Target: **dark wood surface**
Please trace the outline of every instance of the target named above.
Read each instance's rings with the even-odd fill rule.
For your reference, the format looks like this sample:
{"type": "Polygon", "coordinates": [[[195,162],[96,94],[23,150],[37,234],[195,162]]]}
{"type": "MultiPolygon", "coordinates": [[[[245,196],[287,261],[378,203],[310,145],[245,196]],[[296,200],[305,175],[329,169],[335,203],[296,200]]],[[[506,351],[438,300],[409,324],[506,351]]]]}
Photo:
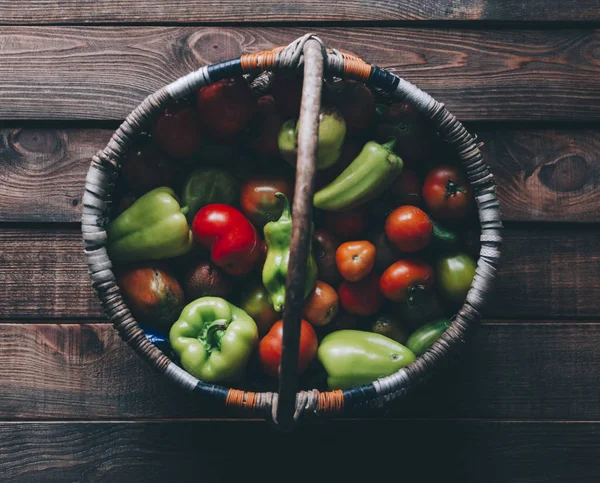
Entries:
{"type": "Polygon", "coordinates": [[[459,0],[445,1],[425,0],[418,2],[407,0],[343,0],[335,3],[335,8],[330,4],[317,0],[282,1],[274,0],[262,0],[258,2],[249,2],[242,0],[220,0],[208,2],[200,0],[189,0],[183,3],[166,0],[152,0],[128,2],[125,9],[120,1],[102,0],[91,3],[60,0],[35,1],[27,2],[27,8],[15,8],[15,2],[1,0],[0,5],[0,23],[5,24],[44,24],[63,23],[67,24],[120,23],[180,23],[190,22],[213,23],[233,22],[238,23],[255,23],[300,21],[323,22],[369,21],[417,21],[421,20],[464,21],[490,20],[497,21],[538,21],[545,22],[568,21],[600,21],[600,2],[596,0],[579,0],[575,2],[566,2],[559,0],[547,0],[539,2],[512,0],[501,1],[487,0],[459,0]]]}
{"type": "Polygon", "coordinates": [[[288,3],[229,1],[66,2],[61,0],[0,2],[0,479],[14,481],[231,481],[250,478],[284,481],[368,481],[412,478],[422,481],[597,483],[600,479],[600,281],[600,2],[455,0],[428,1],[348,0],[333,4],[317,0],[288,3]],[[359,54],[368,61],[392,69],[445,103],[484,143],[484,154],[496,177],[506,229],[500,276],[482,322],[460,355],[427,386],[383,410],[300,426],[293,434],[279,434],[263,421],[251,421],[179,390],[157,375],[122,341],[104,317],[90,287],[79,229],[80,206],[84,180],[91,156],[104,146],[119,121],[151,91],[201,65],[283,44],[310,30],[318,33],[329,45],[359,54]]]}
{"type": "MultiPolygon", "coordinates": [[[[453,113],[463,120],[600,120],[600,94],[597,81],[600,71],[597,54],[600,42],[600,32],[592,28],[539,30],[491,29],[439,29],[380,27],[323,28],[310,28],[327,43],[363,57],[372,63],[392,70],[443,101],[453,113]]],[[[201,66],[288,43],[306,32],[307,28],[193,27],[5,27],[0,33],[0,45],[4,45],[0,63],[0,78],[7,88],[0,91],[0,119],[78,119],[109,120],[122,119],[151,92],[201,66]]]]}

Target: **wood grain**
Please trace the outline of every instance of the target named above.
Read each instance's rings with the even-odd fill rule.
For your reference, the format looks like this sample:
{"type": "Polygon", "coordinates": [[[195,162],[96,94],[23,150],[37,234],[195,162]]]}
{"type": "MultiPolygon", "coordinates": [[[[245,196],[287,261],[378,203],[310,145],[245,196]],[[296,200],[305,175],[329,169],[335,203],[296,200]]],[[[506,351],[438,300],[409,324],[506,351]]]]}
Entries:
{"type": "MultiPolygon", "coordinates": [[[[517,318],[526,317],[593,317],[600,313],[600,286],[597,282],[600,276],[600,231],[597,226],[575,226],[569,232],[550,226],[511,227],[506,230],[501,269],[496,287],[484,312],[485,317],[517,318]]],[[[52,230],[37,228],[27,229],[0,228],[0,318],[26,319],[33,317],[52,318],[69,317],[97,318],[101,315],[100,305],[92,290],[83,252],[80,232],[76,227],[52,230]]]]}
{"type": "MultiPolygon", "coordinates": [[[[426,386],[381,411],[361,412],[346,417],[429,418],[472,418],[600,420],[600,388],[597,383],[600,354],[596,349],[600,343],[600,323],[514,321],[507,324],[490,321],[477,329],[471,342],[449,367],[444,369],[426,386]]],[[[203,400],[180,389],[155,372],[131,349],[123,342],[110,324],[79,325],[73,321],[62,321],[61,325],[0,323],[0,420],[93,419],[217,418],[247,416],[243,413],[227,411],[212,400],[203,400]]]]}
{"type": "MultiPolygon", "coordinates": [[[[390,69],[430,93],[461,120],[600,120],[600,91],[597,80],[600,73],[598,58],[600,32],[592,29],[566,30],[454,30],[401,28],[351,28],[318,28],[313,30],[330,46],[342,48],[359,55],[370,62],[390,69]]],[[[0,34],[0,78],[3,84],[0,94],[0,119],[122,119],[149,93],[201,66],[288,43],[306,32],[305,28],[119,27],[5,27],[0,34]]]]}
{"type": "MultiPolygon", "coordinates": [[[[530,129],[514,130],[498,127],[493,129],[483,124],[475,124],[468,127],[484,142],[484,155],[496,178],[502,207],[502,218],[507,221],[600,222],[600,129],[530,129]]],[[[0,164],[3,173],[0,177],[0,221],[23,222],[79,222],[81,208],[80,201],[91,157],[108,142],[113,131],[106,129],[57,129],[38,127],[0,129],[0,164]]]]}
{"type": "Polygon", "coordinates": [[[200,22],[204,23],[237,22],[251,23],[308,21],[315,22],[432,20],[474,21],[479,20],[522,21],[600,21],[600,3],[596,0],[580,0],[575,5],[556,0],[537,2],[477,0],[423,1],[416,3],[409,0],[345,0],[336,2],[335,7],[318,0],[302,0],[294,2],[282,2],[274,0],[263,0],[251,3],[241,0],[221,0],[208,2],[197,0],[173,3],[166,0],[126,2],[111,0],[96,1],[92,4],[62,0],[28,1],[26,8],[16,8],[14,3],[2,0],[0,4],[0,20],[2,24],[39,24],[62,23],[74,24],[113,23],[158,23],[179,22],[183,23],[200,22]]]}
{"type": "Polygon", "coordinates": [[[264,422],[209,422],[183,421],[130,424],[125,422],[87,423],[0,423],[0,470],[5,477],[15,482],[56,481],[144,482],[189,481],[216,481],[222,482],[239,481],[254,475],[266,482],[279,481],[285,474],[285,482],[380,481],[399,477],[419,481],[450,481],[502,483],[510,482],[531,483],[545,481],[556,483],[593,482],[600,478],[600,465],[597,455],[600,450],[600,423],[448,421],[338,421],[302,427],[290,434],[277,433],[264,422]]]}

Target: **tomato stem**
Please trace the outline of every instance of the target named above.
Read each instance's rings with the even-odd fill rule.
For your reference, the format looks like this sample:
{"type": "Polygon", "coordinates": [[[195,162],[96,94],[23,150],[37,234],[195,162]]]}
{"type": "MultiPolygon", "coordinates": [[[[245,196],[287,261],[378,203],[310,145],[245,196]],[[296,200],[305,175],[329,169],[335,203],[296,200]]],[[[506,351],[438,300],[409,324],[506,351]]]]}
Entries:
{"type": "Polygon", "coordinates": [[[455,196],[459,192],[465,194],[468,192],[457,183],[453,180],[449,179],[446,185],[446,190],[445,197],[447,198],[451,196],[455,196]]]}

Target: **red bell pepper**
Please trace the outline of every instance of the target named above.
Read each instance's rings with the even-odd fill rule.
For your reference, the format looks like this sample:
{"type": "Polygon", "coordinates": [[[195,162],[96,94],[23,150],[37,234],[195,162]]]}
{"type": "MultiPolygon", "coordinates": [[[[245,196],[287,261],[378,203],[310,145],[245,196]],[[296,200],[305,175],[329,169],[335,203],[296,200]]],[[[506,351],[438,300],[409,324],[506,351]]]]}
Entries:
{"type": "Polygon", "coordinates": [[[195,238],[200,244],[211,250],[211,261],[231,275],[245,275],[252,270],[260,255],[260,241],[257,231],[247,218],[238,210],[226,204],[208,204],[198,211],[192,223],[192,231],[195,238]]]}

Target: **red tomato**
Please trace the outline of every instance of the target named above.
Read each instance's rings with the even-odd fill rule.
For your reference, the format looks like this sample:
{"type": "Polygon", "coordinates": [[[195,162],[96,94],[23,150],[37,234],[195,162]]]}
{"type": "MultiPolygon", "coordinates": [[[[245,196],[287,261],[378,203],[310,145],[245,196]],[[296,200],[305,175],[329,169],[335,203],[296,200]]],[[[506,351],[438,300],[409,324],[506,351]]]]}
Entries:
{"type": "Polygon", "coordinates": [[[341,275],[347,280],[352,282],[356,282],[360,280],[370,273],[374,266],[376,254],[376,248],[371,242],[364,240],[359,241],[353,241],[344,243],[339,246],[336,252],[336,264],[341,275]]]}
{"type": "Polygon", "coordinates": [[[256,116],[253,124],[257,124],[251,130],[253,134],[250,142],[255,152],[262,156],[274,158],[279,157],[280,153],[278,143],[278,136],[284,120],[276,109],[276,105],[273,96],[268,95],[262,97],[258,100],[256,116]]]}
{"type": "Polygon", "coordinates": [[[343,309],[352,314],[363,316],[373,315],[380,309],[383,302],[383,298],[380,289],[379,275],[375,273],[371,273],[360,281],[356,282],[343,281],[338,288],[340,303],[343,309]]]}
{"type": "Polygon", "coordinates": [[[193,235],[200,244],[211,249],[211,259],[214,264],[222,268],[231,275],[244,275],[250,272],[259,258],[261,249],[258,234],[253,225],[244,216],[240,211],[228,205],[222,204],[209,204],[200,209],[193,220],[192,227],[193,235]]]}
{"type": "Polygon", "coordinates": [[[394,198],[400,203],[397,204],[419,206],[421,202],[421,183],[414,171],[405,168],[398,179],[394,182],[390,188],[390,191],[394,198]]]}
{"type": "Polygon", "coordinates": [[[380,278],[379,285],[382,294],[387,298],[395,302],[403,302],[412,298],[418,290],[427,290],[434,282],[434,272],[432,267],[423,261],[416,259],[404,259],[396,262],[386,269],[380,278]]]}
{"type": "MultiPolygon", "coordinates": [[[[267,374],[276,377],[279,375],[282,351],[283,327],[283,321],[279,319],[272,327],[265,337],[260,341],[259,348],[259,358],[262,366],[267,374]]],[[[317,354],[318,344],[317,336],[312,326],[305,320],[301,320],[298,365],[298,373],[301,374],[308,366],[317,354]]]]}
{"type": "Polygon", "coordinates": [[[443,219],[457,219],[465,217],[469,211],[472,200],[472,194],[471,189],[462,174],[457,168],[447,165],[443,165],[431,170],[424,181],[422,192],[423,198],[433,217],[443,219]]]}
{"type": "Polygon", "coordinates": [[[256,227],[263,227],[267,222],[277,220],[281,215],[283,208],[283,204],[281,200],[275,197],[275,193],[280,192],[284,194],[290,201],[294,193],[294,187],[293,183],[286,179],[280,177],[270,176],[252,176],[242,185],[240,201],[241,207],[243,212],[256,227]]]}
{"type": "Polygon", "coordinates": [[[433,224],[427,214],[417,207],[406,205],[396,209],[387,217],[385,225],[385,233],[392,244],[402,251],[407,252],[415,252],[420,250],[427,246],[430,241],[433,230],[433,224]]]}
{"type": "Polygon", "coordinates": [[[204,131],[200,115],[193,106],[183,103],[179,103],[165,109],[157,118],[154,124],[152,134],[157,146],[168,155],[177,158],[184,158],[193,154],[199,150],[203,143],[203,137],[204,131]]]}
{"type": "Polygon", "coordinates": [[[325,227],[337,235],[344,238],[356,238],[368,227],[369,214],[368,209],[364,206],[350,211],[338,212],[325,212],[325,227]]]}
{"type": "Polygon", "coordinates": [[[231,140],[241,131],[245,128],[254,115],[257,103],[255,96],[247,81],[241,75],[222,80],[200,89],[197,96],[197,108],[207,128],[216,139],[231,140]]]}

